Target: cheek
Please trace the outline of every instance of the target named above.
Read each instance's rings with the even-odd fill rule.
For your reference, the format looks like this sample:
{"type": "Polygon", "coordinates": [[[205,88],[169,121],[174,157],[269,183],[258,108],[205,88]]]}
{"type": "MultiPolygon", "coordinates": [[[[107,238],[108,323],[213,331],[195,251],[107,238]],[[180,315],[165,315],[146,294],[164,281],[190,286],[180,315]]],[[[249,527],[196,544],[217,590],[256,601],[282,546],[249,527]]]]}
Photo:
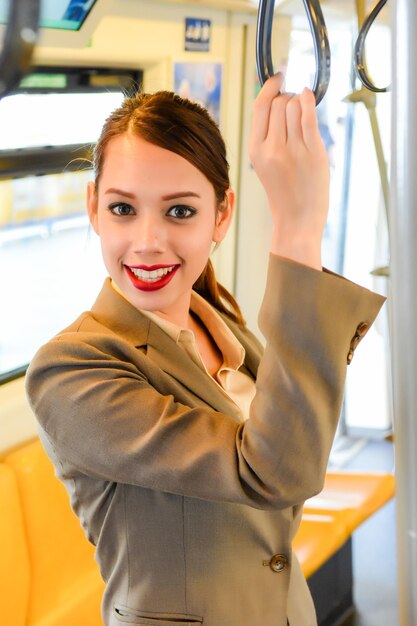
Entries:
{"type": "Polygon", "coordinates": [[[100,237],[100,242],[102,257],[107,270],[110,273],[112,273],[112,263],[114,260],[114,253],[112,248],[104,235],[100,237]]]}
{"type": "Polygon", "coordinates": [[[100,226],[100,241],[103,259],[105,260],[107,266],[113,262],[117,262],[117,260],[123,252],[125,245],[124,238],[121,236],[116,234],[113,230],[106,227],[106,223],[102,222],[100,226]]]}
{"type": "Polygon", "coordinates": [[[184,258],[190,271],[197,277],[201,274],[207,262],[211,252],[212,242],[211,232],[205,231],[204,235],[189,237],[187,240],[186,249],[183,250],[184,254],[184,258]]]}
{"type": "Polygon", "coordinates": [[[189,242],[189,249],[194,255],[198,256],[208,256],[210,253],[212,243],[213,231],[209,224],[207,227],[197,235],[197,233],[195,237],[190,237],[189,242]]]}

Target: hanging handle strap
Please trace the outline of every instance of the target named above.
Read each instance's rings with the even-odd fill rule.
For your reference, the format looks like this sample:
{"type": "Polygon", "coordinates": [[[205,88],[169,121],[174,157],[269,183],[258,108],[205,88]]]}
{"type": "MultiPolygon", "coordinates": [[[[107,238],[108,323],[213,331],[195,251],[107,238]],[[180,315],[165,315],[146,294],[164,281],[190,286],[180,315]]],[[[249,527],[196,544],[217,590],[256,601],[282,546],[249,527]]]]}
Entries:
{"type": "Polygon", "coordinates": [[[387,0],[379,0],[364,21],[361,28],[354,48],[355,68],[358,77],[364,86],[371,91],[377,93],[387,92],[391,87],[378,88],[369,77],[367,73],[365,61],[365,48],[366,38],[371,27],[380,12],[387,2],[387,0]]]}
{"type": "Polygon", "coordinates": [[[5,96],[9,92],[18,85],[24,74],[28,71],[38,31],[40,4],[40,0],[9,0],[9,7],[6,31],[4,37],[3,48],[0,57],[0,98],[5,96]]]}
{"type": "MultiPolygon", "coordinates": [[[[313,39],[316,63],[316,70],[313,88],[317,106],[322,100],[327,90],[330,78],[331,56],[327,30],[321,9],[319,0],[303,0],[313,39]]],[[[275,0],[260,0],[258,12],[256,43],[256,59],[258,75],[261,85],[275,73],[272,60],[271,49],[272,30],[275,0]]]]}

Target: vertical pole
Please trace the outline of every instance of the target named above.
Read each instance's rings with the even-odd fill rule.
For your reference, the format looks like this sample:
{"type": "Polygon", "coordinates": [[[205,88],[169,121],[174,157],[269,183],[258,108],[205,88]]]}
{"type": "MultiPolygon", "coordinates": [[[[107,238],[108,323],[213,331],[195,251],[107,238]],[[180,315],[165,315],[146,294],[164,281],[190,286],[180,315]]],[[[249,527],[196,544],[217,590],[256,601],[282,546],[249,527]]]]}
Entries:
{"type": "Polygon", "coordinates": [[[417,388],[417,76],[416,68],[417,56],[417,0],[394,0],[393,5],[393,107],[392,120],[393,142],[391,213],[392,340],[393,352],[394,415],[395,442],[396,448],[398,566],[400,626],[415,626],[417,622],[417,388]]]}

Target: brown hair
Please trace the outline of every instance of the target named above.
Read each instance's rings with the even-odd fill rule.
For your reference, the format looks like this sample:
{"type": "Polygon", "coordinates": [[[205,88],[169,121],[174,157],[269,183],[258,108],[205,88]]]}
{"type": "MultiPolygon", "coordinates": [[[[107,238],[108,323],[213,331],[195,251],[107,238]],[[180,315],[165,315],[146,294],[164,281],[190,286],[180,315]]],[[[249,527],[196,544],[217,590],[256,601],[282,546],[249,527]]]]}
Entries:
{"type": "MultiPolygon", "coordinates": [[[[96,188],[98,187],[107,145],[112,138],[126,132],[133,132],[149,142],[180,155],[200,170],[213,185],[217,204],[217,210],[221,210],[226,196],[226,191],[230,186],[225,144],[217,125],[204,108],[196,103],[180,97],[172,92],[160,91],[153,94],[139,93],[135,96],[126,98],[120,107],[107,118],[95,148],[93,159],[96,188]]],[[[216,280],[212,264],[209,258],[204,270],[193,286],[195,290],[219,311],[226,314],[229,318],[241,325],[245,324],[240,308],[233,296],[221,285],[216,280]]]]}

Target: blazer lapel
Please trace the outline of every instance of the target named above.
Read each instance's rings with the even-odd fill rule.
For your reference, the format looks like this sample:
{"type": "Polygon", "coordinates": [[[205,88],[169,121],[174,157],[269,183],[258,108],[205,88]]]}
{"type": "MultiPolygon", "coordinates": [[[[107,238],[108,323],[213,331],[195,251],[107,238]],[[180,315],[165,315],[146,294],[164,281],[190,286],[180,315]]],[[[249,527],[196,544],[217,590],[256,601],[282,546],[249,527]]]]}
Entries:
{"type": "Polygon", "coordinates": [[[92,308],[92,312],[95,318],[137,348],[145,348],[147,355],[160,369],[177,381],[186,389],[216,410],[234,416],[240,420],[238,410],[234,403],[212,378],[205,373],[160,327],[144,315],[112,288],[110,279],[106,279],[102,289],[92,308]]]}
{"type": "Polygon", "coordinates": [[[149,330],[147,345],[147,353],[151,360],[166,373],[178,381],[182,386],[201,399],[205,403],[218,411],[239,417],[238,409],[234,403],[212,378],[205,373],[186,353],[183,349],[176,344],[157,324],[151,322],[149,330]]]}
{"type": "Polygon", "coordinates": [[[263,352],[263,348],[259,341],[255,338],[253,334],[248,332],[246,329],[244,330],[237,324],[231,320],[224,313],[219,313],[224,321],[228,326],[241,344],[245,350],[245,357],[244,364],[241,369],[247,371],[256,381],[258,369],[263,352]]]}

